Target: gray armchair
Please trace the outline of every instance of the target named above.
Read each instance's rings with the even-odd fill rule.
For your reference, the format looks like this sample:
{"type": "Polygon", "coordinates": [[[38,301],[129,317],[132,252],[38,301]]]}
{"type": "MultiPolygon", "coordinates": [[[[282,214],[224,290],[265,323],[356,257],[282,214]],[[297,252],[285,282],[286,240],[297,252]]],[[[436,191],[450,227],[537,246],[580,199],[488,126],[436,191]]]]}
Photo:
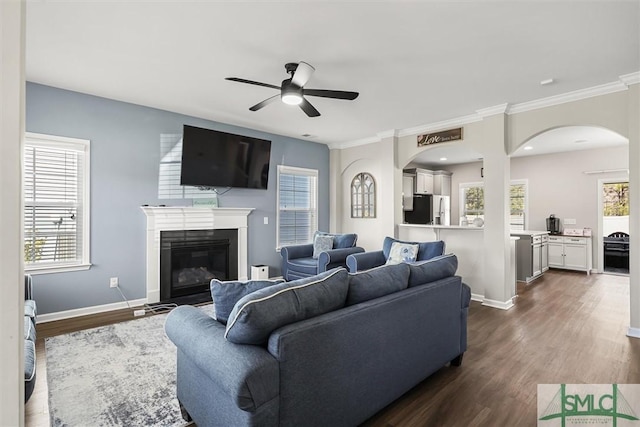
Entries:
{"type": "Polygon", "coordinates": [[[355,246],[357,241],[357,234],[333,234],[317,232],[316,235],[329,235],[333,236],[333,248],[319,253],[316,259],[313,257],[314,251],[314,243],[307,244],[287,246],[282,247],[280,251],[282,258],[282,274],[284,279],[288,281],[294,280],[315,275],[337,267],[346,267],[346,258],[350,255],[364,252],[363,248],[355,246]]]}

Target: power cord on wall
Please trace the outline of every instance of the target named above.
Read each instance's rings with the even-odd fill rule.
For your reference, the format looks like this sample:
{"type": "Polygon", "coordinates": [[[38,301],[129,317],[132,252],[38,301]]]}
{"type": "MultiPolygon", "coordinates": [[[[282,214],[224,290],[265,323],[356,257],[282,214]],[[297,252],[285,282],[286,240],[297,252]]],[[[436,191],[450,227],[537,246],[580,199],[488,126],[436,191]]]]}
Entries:
{"type": "MultiPolygon", "coordinates": [[[[158,314],[168,312],[179,306],[174,303],[164,303],[151,305],[147,303],[148,304],[144,304],[144,309],[134,310],[134,317],[143,316],[148,313],[158,314]]],[[[123,300],[127,305],[128,309],[132,309],[132,308],[128,300],[122,291],[119,285],[115,287],[119,292],[123,300]]]]}

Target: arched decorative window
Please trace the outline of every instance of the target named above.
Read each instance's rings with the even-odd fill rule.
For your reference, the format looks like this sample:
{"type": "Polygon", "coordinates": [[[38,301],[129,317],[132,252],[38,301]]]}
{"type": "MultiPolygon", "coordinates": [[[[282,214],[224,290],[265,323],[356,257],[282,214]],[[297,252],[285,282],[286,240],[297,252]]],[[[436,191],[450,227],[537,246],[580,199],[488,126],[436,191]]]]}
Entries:
{"type": "Polygon", "coordinates": [[[351,182],[351,218],[376,218],[376,186],[375,181],[372,175],[365,172],[363,172],[356,175],[351,182]]]}

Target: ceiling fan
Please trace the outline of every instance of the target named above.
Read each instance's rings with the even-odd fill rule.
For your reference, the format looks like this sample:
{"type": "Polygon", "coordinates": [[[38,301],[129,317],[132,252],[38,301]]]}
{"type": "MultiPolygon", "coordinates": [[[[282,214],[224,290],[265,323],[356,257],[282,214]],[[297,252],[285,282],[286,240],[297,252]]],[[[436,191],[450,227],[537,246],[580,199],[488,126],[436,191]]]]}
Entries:
{"type": "Polygon", "coordinates": [[[315,69],[310,64],[303,62],[298,63],[287,63],[285,66],[286,72],[291,76],[287,79],[283,80],[280,86],[233,77],[227,77],[226,80],[266,87],[280,90],[280,93],[264,100],[249,108],[252,111],[257,111],[276,100],[279,96],[284,104],[295,105],[299,105],[302,110],[310,117],[315,117],[320,116],[319,111],[310,103],[303,96],[314,96],[328,98],[348,100],[353,100],[357,98],[360,93],[356,92],[318,89],[305,89],[304,86],[309,80],[315,69]]]}

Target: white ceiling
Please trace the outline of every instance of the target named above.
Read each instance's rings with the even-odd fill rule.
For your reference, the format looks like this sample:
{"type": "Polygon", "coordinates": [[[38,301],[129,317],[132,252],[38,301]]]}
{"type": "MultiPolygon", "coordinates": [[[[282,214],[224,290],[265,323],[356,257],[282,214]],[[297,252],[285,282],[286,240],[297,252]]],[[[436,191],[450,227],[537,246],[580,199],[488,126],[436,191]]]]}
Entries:
{"type": "Polygon", "coordinates": [[[640,1],[486,1],[468,2],[416,1],[412,2],[244,1],[201,1],[193,2],[32,0],[27,2],[26,80],[297,138],[309,133],[313,141],[331,144],[360,140],[393,129],[407,129],[471,114],[477,110],[507,103],[516,104],[618,81],[619,76],[640,71],[640,1]],[[361,95],[354,101],[308,98],[323,116],[310,119],[297,107],[276,102],[255,113],[247,108],[277,93],[272,89],[227,81],[223,78],[233,76],[279,85],[286,76],[283,64],[303,60],[317,69],[306,87],[358,91],[361,95]],[[555,78],[554,84],[540,86],[540,80],[555,78]]]}

